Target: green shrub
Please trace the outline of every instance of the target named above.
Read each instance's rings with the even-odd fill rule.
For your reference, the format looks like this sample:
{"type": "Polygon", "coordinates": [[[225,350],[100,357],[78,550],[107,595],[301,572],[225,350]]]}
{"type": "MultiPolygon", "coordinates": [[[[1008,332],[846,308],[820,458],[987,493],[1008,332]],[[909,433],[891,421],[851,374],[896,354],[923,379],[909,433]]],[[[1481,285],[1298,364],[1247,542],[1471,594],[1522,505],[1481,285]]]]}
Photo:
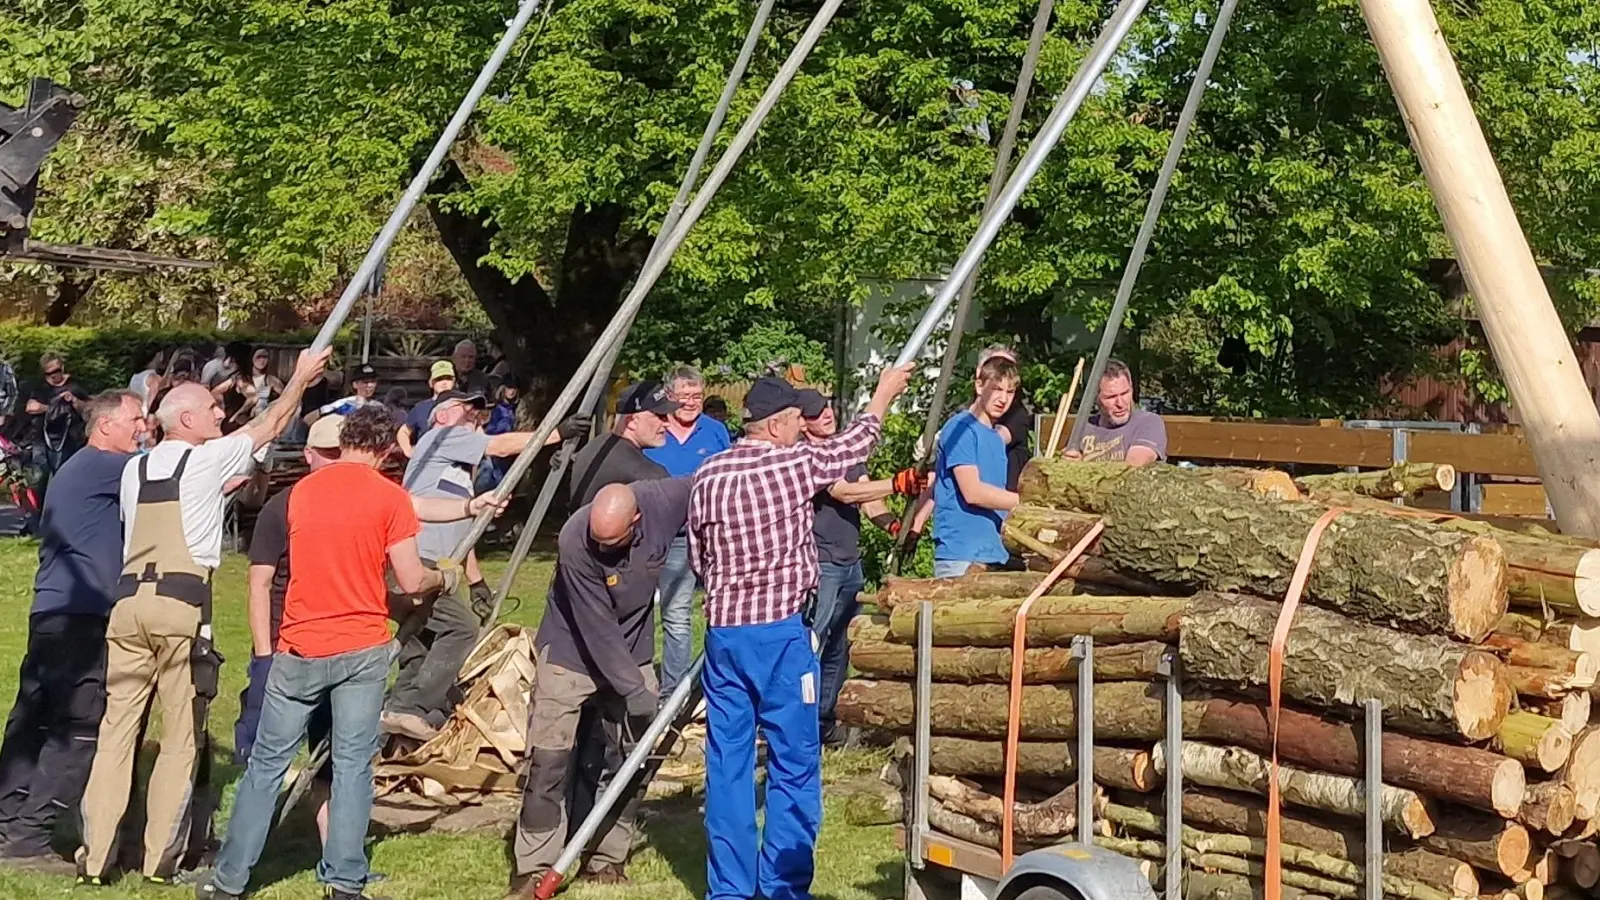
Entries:
{"type": "Polygon", "coordinates": [[[131,376],[142,369],[159,352],[182,348],[200,348],[233,340],[278,344],[309,344],[316,334],[310,331],[285,334],[255,334],[236,331],[170,330],[165,329],[62,327],[0,323],[0,357],[13,364],[20,381],[30,382],[38,378],[40,355],[48,350],[60,353],[67,359],[68,369],[84,390],[95,391],[126,386],[131,376]]]}

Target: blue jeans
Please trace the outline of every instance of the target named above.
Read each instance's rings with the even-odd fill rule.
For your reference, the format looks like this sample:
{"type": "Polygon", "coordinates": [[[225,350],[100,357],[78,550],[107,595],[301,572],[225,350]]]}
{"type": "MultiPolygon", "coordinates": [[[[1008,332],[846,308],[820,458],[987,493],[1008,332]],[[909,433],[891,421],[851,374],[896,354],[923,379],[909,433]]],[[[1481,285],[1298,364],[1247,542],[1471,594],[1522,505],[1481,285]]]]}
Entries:
{"type": "Polygon", "coordinates": [[[664,635],[662,656],[660,697],[665,698],[669,696],[688,671],[691,661],[693,630],[693,600],[698,581],[690,565],[687,535],[680,535],[673,540],[660,576],[659,587],[660,614],[664,635]]]}
{"type": "Polygon", "coordinates": [[[707,710],[705,828],[708,844],[706,900],[745,900],[759,895],[770,900],[809,900],[814,867],[814,851],[822,813],[821,749],[816,708],[818,662],[811,645],[812,634],[798,614],[774,623],[708,629],[702,679],[707,710]],[[765,828],[757,829],[755,772],[757,726],[768,743],[765,828]]]}
{"type": "Polygon", "coordinates": [[[849,565],[819,562],[819,579],[813,623],[818,642],[821,676],[821,687],[818,699],[821,733],[825,737],[832,731],[835,723],[834,712],[837,698],[849,669],[849,646],[847,634],[849,623],[859,610],[858,596],[865,584],[862,564],[858,561],[849,565]]]}
{"type": "Polygon", "coordinates": [[[373,761],[378,749],[378,728],[388,672],[394,653],[392,642],[325,658],[308,659],[284,653],[275,655],[267,678],[265,695],[253,748],[237,793],[226,837],[216,859],[213,885],[232,894],[243,894],[270,830],[284,777],[305,735],[313,711],[325,698],[331,701],[333,724],[331,739],[333,778],[327,835],[317,873],[318,881],[344,892],[360,893],[369,875],[365,846],[373,797],[373,761]]]}
{"type": "Polygon", "coordinates": [[[958,578],[966,574],[973,564],[971,561],[959,560],[937,560],[933,561],[933,577],[939,579],[958,578]]]}

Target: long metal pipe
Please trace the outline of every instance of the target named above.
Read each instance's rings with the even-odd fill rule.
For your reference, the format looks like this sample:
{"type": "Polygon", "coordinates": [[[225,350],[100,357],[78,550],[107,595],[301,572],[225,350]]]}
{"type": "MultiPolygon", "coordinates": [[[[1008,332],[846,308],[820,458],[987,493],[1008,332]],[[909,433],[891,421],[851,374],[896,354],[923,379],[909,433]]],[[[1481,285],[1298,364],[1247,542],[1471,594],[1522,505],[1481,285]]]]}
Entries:
{"type": "Polygon", "coordinates": [[[1073,427],[1066,445],[1069,449],[1077,445],[1097,397],[1099,384],[1113,348],[1185,144],[1202,101],[1213,69],[1230,26],[1238,0],[1223,0],[1180,116],[1119,286],[1076,412],[1073,427]]]}
{"type": "MultiPolygon", "coordinates": [[[[681,217],[754,54],[776,0],[761,0],[740,51],[729,73],[720,96],[647,257],[652,260],[658,253],[664,236],[674,229],[681,217]]],[[[577,449],[577,438],[564,442],[553,467],[543,483],[506,567],[496,592],[493,613],[483,625],[479,635],[493,627],[536,535],[551,507],[577,449]]],[[[610,347],[594,374],[580,403],[580,409],[596,409],[608,383],[623,342],[632,323],[631,317],[628,326],[610,347]]]]}
{"type": "Polygon", "coordinates": [[[983,255],[1054,147],[1146,6],[1149,0],[1123,0],[1070,84],[1060,96],[1056,106],[1009,178],[993,209],[982,218],[977,231],[960,256],[896,361],[897,366],[907,365],[915,360],[966,280],[971,277],[983,255]]]}
{"type": "MultiPolygon", "coordinates": [[[[760,128],[842,4],[842,0],[825,0],[790,54],[678,223],[667,235],[655,256],[647,261],[634,286],[612,320],[545,415],[494,494],[503,500],[532,464],[539,449],[571,407],[605,355],[626,330],[644,298],[662,274],[673,253],[681,245],[760,128]]],[[[484,510],[450,556],[458,564],[481,537],[492,516],[492,510],[484,510]]]]}
{"type": "Polygon", "coordinates": [[[412,179],[400,201],[390,215],[313,342],[311,349],[317,351],[327,348],[348,317],[357,300],[368,287],[395,240],[424,194],[429,184],[516,42],[542,4],[542,0],[523,0],[502,38],[435,144],[427,159],[412,179]]]}
{"type": "MultiPolygon", "coordinates": [[[[988,215],[1004,186],[1043,44],[1053,12],[1054,0],[1040,0],[1000,141],[996,149],[996,156],[980,218],[988,215]]],[[[914,451],[920,456],[914,462],[924,463],[932,454],[924,455],[933,445],[939,429],[952,373],[960,357],[960,349],[979,274],[977,266],[964,284],[959,294],[940,375],[935,386],[922,436],[914,451]]],[[[915,512],[915,503],[908,503],[902,516],[900,536],[894,548],[891,570],[898,575],[911,535],[911,525],[915,512]]]]}

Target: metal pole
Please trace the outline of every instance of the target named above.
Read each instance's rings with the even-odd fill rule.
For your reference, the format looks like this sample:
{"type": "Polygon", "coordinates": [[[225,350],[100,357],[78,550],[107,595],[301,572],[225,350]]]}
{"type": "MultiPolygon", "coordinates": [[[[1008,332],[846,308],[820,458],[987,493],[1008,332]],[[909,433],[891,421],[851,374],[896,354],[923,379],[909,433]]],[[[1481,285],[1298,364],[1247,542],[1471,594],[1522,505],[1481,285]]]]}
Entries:
{"type": "Polygon", "coordinates": [[[1081,635],[1073,639],[1073,653],[1078,657],[1077,726],[1077,760],[1079,775],[1079,784],[1077,800],[1077,827],[1079,843],[1087,847],[1094,845],[1094,800],[1096,788],[1093,771],[1094,747],[1094,716],[1093,712],[1094,682],[1094,644],[1092,636],[1081,635]]]}
{"type": "MultiPolygon", "coordinates": [[[[654,259],[662,246],[662,238],[676,227],[722,126],[753,55],[776,0],[762,0],[739,53],[730,71],[721,94],[646,259],[654,259]]],[[[510,558],[496,592],[493,613],[481,627],[480,636],[494,626],[517,573],[529,552],[533,540],[548,513],[577,449],[578,441],[574,439],[564,442],[550,473],[546,476],[510,558]]],[[[631,317],[628,326],[608,349],[607,354],[596,370],[580,403],[580,409],[595,409],[603,396],[624,338],[632,323],[631,317]]]]}
{"type": "Polygon", "coordinates": [[[1382,772],[1382,701],[1377,699],[1369,699],[1363,702],[1365,717],[1364,777],[1365,809],[1365,886],[1367,900],[1383,900],[1383,825],[1381,808],[1382,772]]]}
{"type": "Polygon", "coordinates": [[[925,865],[925,843],[929,827],[928,817],[929,799],[928,781],[930,772],[932,662],[933,638],[933,602],[923,599],[918,608],[917,635],[916,680],[914,700],[914,765],[910,816],[911,838],[907,843],[907,851],[913,867],[920,869],[925,865]]]}
{"type": "Polygon", "coordinates": [[[1066,446],[1071,449],[1077,445],[1097,397],[1099,383],[1113,348],[1185,144],[1205,92],[1212,71],[1231,23],[1238,0],[1222,0],[1217,17],[1171,140],[1120,283],[1077,409],[1072,430],[1066,446]]]}
{"type": "Polygon", "coordinates": [[[1073,79],[1058,100],[1055,108],[1007,181],[992,210],[982,218],[977,231],[964,250],[896,361],[895,366],[906,365],[914,361],[960,289],[976,270],[979,261],[1075,115],[1149,0],[1123,0],[1073,79]]]}
{"type": "MultiPolygon", "coordinates": [[[[1054,0],[1040,0],[1011,101],[1011,105],[1001,138],[996,150],[996,157],[980,219],[989,214],[1004,185],[1043,43],[1053,12],[1054,0]]],[[[941,421],[952,372],[959,359],[966,320],[969,316],[978,278],[978,268],[974,267],[973,273],[963,284],[956,302],[956,309],[939,378],[936,383],[921,439],[914,449],[915,454],[933,446],[941,421]]],[[[908,503],[902,517],[900,537],[896,542],[891,568],[897,575],[910,538],[916,504],[908,503]]],[[[919,457],[914,464],[924,463],[928,457],[919,457]]]]}
{"type": "Polygon", "coordinates": [[[348,317],[357,299],[366,288],[456,140],[519,37],[540,7],[543,0],[523,0],[502,38],[435,144],[427,159],[411,181],[399,203],[388,218],[312,344],[311,351],[326,349],[348,317]]]}
{"type": "MultiPolygon", "coordinates": [[[[635,284],[614,317],[547,412],[494,494],[503,500],[524,475],[547,438],[568,411],[609,350],[627,328],[646,296],[663,272],[672,255],[683,242],[758,131],[842,4],[843,0],[826,0],[746,121],[740,129],[675,228],[662,240],[656,253],[648,259],[635,284]]],[[[482,536],[492,516],[492,510],[484,510],[450,556],[458,564],[482,536]]]]}
{"type": "Polygon", "coordinates": [[[1164,897],[1168,900],[1182,900],[1182,768],[1181,764],[1183,739],[1181,680],[1181,661],[1176,651],[1168,651],[1161,662],[1166,674],[1165,695],[1165,756],[1168,761],[1165,783],[1164,805],[1165,863],[1164,897]]]}

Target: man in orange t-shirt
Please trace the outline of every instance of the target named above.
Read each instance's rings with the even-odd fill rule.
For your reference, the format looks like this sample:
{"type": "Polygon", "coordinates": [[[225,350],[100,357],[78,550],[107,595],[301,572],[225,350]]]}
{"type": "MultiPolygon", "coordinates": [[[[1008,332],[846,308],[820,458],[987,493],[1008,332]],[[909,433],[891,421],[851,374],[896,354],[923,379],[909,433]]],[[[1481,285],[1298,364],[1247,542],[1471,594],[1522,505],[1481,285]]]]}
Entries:
{"type": "Polygon", "coordinates": [[[369,875],[364,845],[373,797],[372,762],[378,748],[379,720],[392,653],[385,565],[391,566],[399,589],[415,595],[454,591],[458,568],[426,569],[416,549],[419,521],[406,491],[380,474],[378,467],[394,446],[395,425],[384,407],[370,403],[346,417],[340,435],[340,459],[301,479],[290,496],[288,509],[290,574],[277,650],[267,682],[257,735],[214,872],[197,890],[197,897],[231,900],[243,894],[265,843],[284,776],[304,737],[311,711],[326,698],[332,706],[333,779],[327,834],[317,874],[330,900],[358,900],[369,875]]]}

